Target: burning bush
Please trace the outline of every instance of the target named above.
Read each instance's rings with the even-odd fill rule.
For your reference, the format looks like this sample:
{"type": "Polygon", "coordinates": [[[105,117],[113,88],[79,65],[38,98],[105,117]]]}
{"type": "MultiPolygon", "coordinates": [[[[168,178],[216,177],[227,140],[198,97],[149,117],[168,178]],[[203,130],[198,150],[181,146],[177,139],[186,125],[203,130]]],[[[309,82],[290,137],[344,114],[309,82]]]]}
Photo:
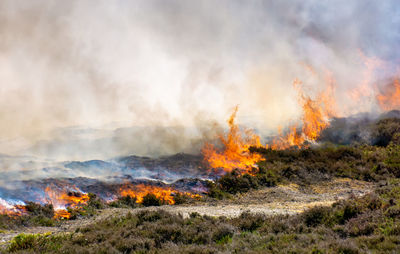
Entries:
{"type": "Polygon", "coordinates": [[[230,127],[229,131],[226,135],[222,134],[219,135],[219,139],[223,147],[221,151],[211,144],[206,144],[203,148],[202,152],[205,160],[212,169],[221,169],[225,172],[230,172],[235,169],[239,169],[245,172],[252,169],[255,164],[263,158],[258,155],[249,151],[249,146],[261,146],[260,137],[250,130],[241,131],[235,122],[235,118],[238,110],[238,106],[236,106],[228,121],[229,127],[230,127]]]}
{"type": "Polygon", "coordinates": [[[22,226],[53,226],[57,223],[54,218],[54,210],[52,205],[48,204],[42,205],[37,203],[31,202],[26,202],[25,206],[20,206],[20,209],[25,212],[18,214],[6,214],[0,215],[0,228],[9,229],[13,229],[22,226]]]}
{"type": "MultiPolygon", "coordinates": [[[[135,185],[127,183],[120,188],[120,197],[128,197],[134,198],[136,203],[142,204],[146,206],[157,206],[167,204],[173,205],[177,201],[181,202],[184,200],[184,196],[186,200],[196,198],[200,198],[200,195],[187,192],[181,192],[177,190],[173,189],[169,187],[165,187],[141,184],[135,185]]],[[[131,202],[134,200],[124,200],[119,198],[121,204],[123,205],[125,201],[131,202]]],[[[133,205],[128,204],[129,207],[133,205]]]]}

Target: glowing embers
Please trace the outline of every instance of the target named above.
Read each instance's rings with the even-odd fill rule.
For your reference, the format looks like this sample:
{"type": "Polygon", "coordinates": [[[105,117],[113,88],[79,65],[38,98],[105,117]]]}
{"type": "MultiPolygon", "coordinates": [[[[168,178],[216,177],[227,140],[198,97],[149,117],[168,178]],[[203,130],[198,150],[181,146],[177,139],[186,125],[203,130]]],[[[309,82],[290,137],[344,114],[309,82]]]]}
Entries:
{"type": "Polygon", "coordinates": [[[229,131],[226,135],[222,134],[218,135],[223,147],[221,149],[217,149],[214,145],[207,143],[202,150],[203,155],[205,160],[212,169],[222,169],[226,172],[230,172],[235,169],[239,169],[245,172],[250,171],[258,161],[263,160],[261,155],[249,152],[249,148],[252,146],[261,146],[260,137],[250,130],[241,131],[235,121],[235,119],[238,109],[237,105],[228,121],[229,127],[230,127],[229,131]]]}
{"type": "Polygon", "coordinates": [[[395,79],[395,80],[385,87],[376,97],[378,104],[382,110],[387,111],[395,109],[400,109],[400,83],[399,79],[395,79]]]}
{"type": "Polygon", "coordinates": [[[71,215],[67,210],[67,208],[77,208],[80,206],[87,204],[90,198],[89,198],[88,194],[82,192],[78,189],[74,187],[70,188],[61,189],[54,186],[49,186],[45,188],[45,193],[44,202],[49,203],[53,205],[54,209],[55,218],[64,218],[69,219],[71,215]]]}
{"type": "Polygon", "coordinates": [[[120,196],[124,197],[129,196],[136,199],[136,203],[142,203],[145,196],[151,194],[164,203],[172,205],[175,204],[174,196],[178,194],[185,195],[192,198],[196,198],[196,199],[200,197],[200,195],[187,192],[181,192],[169,187],[163,187],[148,185],[141,184],[135,185],[130,184],[126,184],[120,188],[120,196]]]}

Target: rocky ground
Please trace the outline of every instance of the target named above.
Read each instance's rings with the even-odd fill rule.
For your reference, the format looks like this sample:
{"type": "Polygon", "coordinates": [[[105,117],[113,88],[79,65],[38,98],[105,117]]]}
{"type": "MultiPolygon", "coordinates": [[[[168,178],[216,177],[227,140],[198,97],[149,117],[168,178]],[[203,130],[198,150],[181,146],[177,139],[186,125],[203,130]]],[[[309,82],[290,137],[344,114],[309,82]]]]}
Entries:
{"type": "Polygon", "coordinates": [[[352,196],[361,196],[372,191],[375,186],[371,183],[362,181],[340,178],[327,182],[323,182],[316,185],[306,187],[293,184],[282,185],[275,187],[256,190],[234,196],[230,199],[222,200],[218,201],[214,200],[201,201],[190,205],[180,205],[156,207],[147,207],[134,209],[116,208],[109,208],[101,210],[94,217],[62,222],[59,226],[53,227],[36,227],[24,228],[14,231],[0,231],[0,245],[5,245],[15,236],[21,233],[49,233],[72,232],[79,227],[92,224],[100,220],[113,216],[118,216],[126,214],[129,212],[137,212],[143,210],[163,209],[169,212],[182,214],[185,217],[194,212],[204,215],[215,216],[223,216],[232,217],[239,216],[242,212],[247,211],[254,213],[262,213],[270,215],[283,214],[294,214],[299,213],[310,207],[319,206],[328,206],[338,200],[348,198],[352,196]]]}

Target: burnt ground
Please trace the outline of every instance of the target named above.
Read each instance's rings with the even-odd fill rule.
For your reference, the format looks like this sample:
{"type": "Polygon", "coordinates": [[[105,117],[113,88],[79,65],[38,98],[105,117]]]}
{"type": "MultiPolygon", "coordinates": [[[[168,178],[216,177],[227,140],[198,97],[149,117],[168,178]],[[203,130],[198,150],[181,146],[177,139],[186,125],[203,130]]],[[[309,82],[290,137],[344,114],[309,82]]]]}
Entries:
{"type": "Polygon", "coordinates": [[[293,183],[274,187],[255,190],[246,193],[233,196],[229,199],[221,200],[207,200],[188,205],[179,205],[156,207],[146,207],[133,209],[121,208],[108,208],[98,211],[98,214],[93,217],[62,222],[57,227],[35,227],[23,228],[13,231],[0,231],[0,245],[5,246],[15,236],[21,233],[50,233],[54,234],[61,233],[74,232],[76,228],[92,224],[109,217],[113,217],[145,210],[163,209],[169,212],[175,213],[179,213],[186,217],[192,212],[196,212],[203,215],[234,217],[238,216],[243,212],[248,211],[252,213],[263,213],[268,215],[287,214],[293,214],[300,213],[306,209],[316,206],[328,206],[338,200],[345,199],[353,196],[361,196],[371,192],[374,188],[374,184],[367,182],[343,178],[337,178],[332,180],[304,187],[293,183]]]}

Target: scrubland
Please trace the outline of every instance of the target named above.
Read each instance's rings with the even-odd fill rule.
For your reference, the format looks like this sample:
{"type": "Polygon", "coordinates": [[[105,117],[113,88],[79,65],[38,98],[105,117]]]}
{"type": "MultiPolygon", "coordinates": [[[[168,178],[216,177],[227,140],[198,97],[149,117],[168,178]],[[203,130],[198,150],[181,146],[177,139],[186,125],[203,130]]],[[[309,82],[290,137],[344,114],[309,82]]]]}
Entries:
{"type": "MultiPolygon", "coordinates": [[[[175,199],[177,207],[193,207],[214,204],[246,204],[250,206],[254,202],[271,202],[268,190],[278,190],[284,186],[289,190],[283,194],[295,201],[295,197],[288,194],[292,187],[298,191],[299,195],[311,190],[314,194],[319,192],[326,193],[322,189],[338,179],[351,179],[364,187],[358,196],[351,193],[345,198],[304,209],[298,212],[274,215],[257,211],[244,211],[237,216],[210,216],[205,213],[187,212],[186,216],[177,212],[173,212],[174,206],[168,206],[168,211],[154,208],[165,204],[150,194],[140,206],[133,198],[125,197],[111,203],[106,204],[93,195],[86,206],[70,211],[77,223],[71,230],[58,230],[51,233],[19,234],[3,246],[2,252],[23,253],[280,253],[400,253],[400,121],[396,119],[386,119],[374,124],[371,143],[356,142],[345,145],[322,142],[317,146],[311,145],[307,148],[278,151],[269,149],[252,147],[251,152],[262,154],[263,159],[251,172],[231,171],[214,182],[209,181],[209,193],[200,200],[195,200],[177,195],[175,199]],[[124,210],[124,212],[98,217],[104,209],[124,210]],[[92,223],[78,223],[92,217],[92,223]],[[261,192],[267,198],[255,199],[261,192]],[[153,207],[148,209],[142,206],[153,207]]],[[[2,233],[19,228],[36,226],[59,227],[68,222],[53,219],[52,207],[30,204],[28,215],[15,218],[6,215],[0,216],[0,226],[2,233]]],[[[286,198],[280,196],[274,198],[286,198]]]]}

